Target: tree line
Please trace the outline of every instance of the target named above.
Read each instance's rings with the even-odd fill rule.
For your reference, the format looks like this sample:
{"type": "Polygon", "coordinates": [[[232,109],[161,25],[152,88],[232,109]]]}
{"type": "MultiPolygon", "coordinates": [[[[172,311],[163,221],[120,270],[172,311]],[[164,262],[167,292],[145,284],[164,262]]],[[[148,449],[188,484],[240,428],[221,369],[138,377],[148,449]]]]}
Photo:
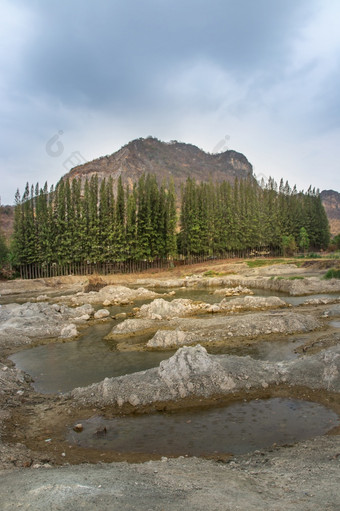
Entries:
{"type": "Polygon", "coordinates": [[[218,183],[198,183],[190,177],[182,187],[180,197],[176,196],[174,182],[158,184],[155,175],[143,175],[132,187],[123,185],[120,177],[115,188],[112,178],[105,179],[99,183],[96,174],[82,184],[81,179],[62,180],[53,188],[26,185],[23,196],[17,190],[12,251],[12,259],[15,264],[97,262],[138,260],[175,257],[179,255],[218,254],[232,250],[244,250],[262,246],[292,248],[297,245],[304,249],[310,247],[315,249],[326,248],[329,243],[329,232],[328,221],[318,192],[309,188],[307,192],[299,192],[281,180],[279,185],[271,178],[265,186],[259,186],[254,178],[218,183]]]}
{"type": "Polygon", "coordinates": [[[132,188],[123,186],[121,178],[118,179],[116,195],[112,178],[104,179],[99,185],[97,176],[95,175],[82,186],[81,179],[61,180],[56,187],[48,192],[47,184],[42,188],[26,185],[23,197],[17,191],[14,225],[13,248],[13,256],[15,264],[44,263],[99,262],[150,259],[174,256],[176,252],[176,198],[173,184],[158,186],[156,179],[153,175],[143,175],[132,188]]]}
{"type": "Polygon", "coordinates": [[[241,250],[264,246],[269,247],[282,247],[283,252],[293,252],[299,247],[304,250],[310,246],[314,249],[327,248],[330,240],[328,220],[318,191],[310,187],[307,192],[298,192],[295,186],[291,188],[289,184],[281,180],[279,185],[271,178],[260,186],[254,178],[243,180],[237,180],[232,184],[228,182],[216,183],[197,183],[192,179],[188,179],[182,192],[182,200],[180,218],[181,229],[178,238],[179,251],[184,254],[203,253],[220,253],[231,249],[241,250]]]}

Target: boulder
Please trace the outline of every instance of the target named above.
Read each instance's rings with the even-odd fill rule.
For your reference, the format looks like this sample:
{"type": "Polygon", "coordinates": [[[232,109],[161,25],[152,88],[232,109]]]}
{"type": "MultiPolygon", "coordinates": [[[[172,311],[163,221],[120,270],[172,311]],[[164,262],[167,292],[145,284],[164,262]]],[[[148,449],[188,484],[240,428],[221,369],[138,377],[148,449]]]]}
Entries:
{"type": "Polygon", "coordinates": [[[76,337],[78,334],[77,328],[75,324],[71,324],[69,325],[68,325],[63,328],[62,329],[60,335],[61,338],[69,338],[76,337]]]}
{"type": "Polygon", "coordinates": [[[109,315],[110,317],[110,312],[106,309],[100,309],[94,313],[94,319],[103,319],[108,317],[109,315]]]}
{"type": "MultiPolygon", "coordinates": [[[[158,330],[154,336],[146,344],[147,348],[162,349],[172,349],[187,344],[191,344],[195,343],[195,335],[178,329],[174,330],[158,330]]],[[[198,340],[196,337],[196,343],[198,340]]]]}

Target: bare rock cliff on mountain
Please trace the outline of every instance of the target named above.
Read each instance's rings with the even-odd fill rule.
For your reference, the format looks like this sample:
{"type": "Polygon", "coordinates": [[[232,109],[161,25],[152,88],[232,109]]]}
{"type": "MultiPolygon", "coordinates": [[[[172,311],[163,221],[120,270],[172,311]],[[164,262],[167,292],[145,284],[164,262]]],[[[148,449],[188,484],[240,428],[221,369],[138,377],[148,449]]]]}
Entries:
{"type": "Polygon", "coordinates": [[[340,193],[333,190],[323,190],[320,195],[321,199],[327,215],[329,221],[330,227],[330,231],[333,236],[340,234],[340,193]]]}
{"type": "Polygon", "coordinates": [[[123,183],[132,185],[144,173],[155,174],[159,182],[166,181],[172,177],[174,181],[176,189],[179,190],[181,183],[185,182],[188,177],[192,177],[199,182],[212,180],[213,182],[226,180],[232,182],[236,178],[245,178],[253,175],[252,166],[244,155],[235,151],[229,150],[225,152],[216,154],[208,154],[194,145],[173,141],[166,143],[152,137],[142,138],[132,141],[118,151],[109,156],[102,157],[73,168],[64,178],[72,179],[77,178],[84,180],[96,174],[100,182],[111,175],[115,183],[121,175],[123,183]]]}

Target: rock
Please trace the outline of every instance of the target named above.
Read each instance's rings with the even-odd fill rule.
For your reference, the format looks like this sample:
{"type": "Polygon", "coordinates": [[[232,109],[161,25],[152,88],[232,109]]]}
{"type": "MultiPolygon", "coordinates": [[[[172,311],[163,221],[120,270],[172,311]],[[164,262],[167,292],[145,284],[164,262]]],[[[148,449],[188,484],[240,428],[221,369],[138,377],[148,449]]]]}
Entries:
{"type": "Polygon", "coordinates": [[[76,317],[74,321],[81,323],[84,322],[88,321],[90,319],[90,315],[86,314],[85,314],[81,316],[77,318],[76,317]]]}
{"type": "Polygon", "coordinates": [[[104,339],[111,340],[118,340],[122,338],[127,337],[138,335],[142,335],[153,332],[157,331],[160,326],[163,322],[150,319],[143,319],[129,318],[115,326],[109,334],[104,339]]]}
{"type": "Polygon", "coordinates": [[[32,339],[65,337],[72,337],[78,335],[75,324],[87,321],[94,311],[92,305],[85,305],[75,308],[71,308],[61,304],[51,304],[43,302],[35,303],[29,302],[21,305],[17,304],[4,305],[0,310],[0,345],[4,347],[10,344],[6,340],[6,336],[12,339],[12,345],[16,346],[29,343],[32,339]]]}
{"type": "Polygon", "coordinates": [[[227,375],[216,359],[208,355],[206,350],[202,346],[198,345],[193,348],[184,347],[179,349],[170,359],[163,361],[159,364],[158,374],[160,378],[167,386],[171,396],[178,398],[183,398],[196,393],[198,391],[201,396],[203,394],[199,391],[199,387],[216,387],[226,390],[231,391],[235,386],[234,380],[227,375]]]}
{"type": "Polygon", "coordinates": [[[339,297],[329,298],[325,297],[323,298],[318,298],[308,299],[303,302],[303,305],[322,305],[338,303],[340,302],[340,298],[339,297]]]}
{"type": "Polygon", "coordinates": [[[239,286],[227,288],[218,289],[214,291],[214,294],[226,296],[232,296],[244,294],[251,295],[255,294],[249,288],[245,287],[239,285],[239,286]]]}
{"type": "Polygon", "coordinates": [[[61,330],[60,337],[63,338],[69,338],[76,337],[78,334],[77,328],[75,324],[71,324],[66,326],[61,330]]]}
{"type": "Polygon", "coordinates": [[[76,432],[82,432],[83,430],[84,429],[82,424],[80,423],[76,424],[73,428],[73,430],[76,432]]]}
{"type": "Polygon", "coordinates": [[[39,295],[36,299],[37,302],[46,301],[48,300],[48,296],[46,295],[39,295]]]}
{"type": "Polygon", "coordinates": [[[101,309],[94,313],[94,319],[102,319],[107,318],[110,314],[110,312],[106,309],[101,309]]]}
{"type": "Polygon", "coordinates": [[[125,402],[137,407],[158,402],[175,401],[189,397],[193,398],[210,397],[218,395],[226,396],[257,389],[268,389],[279,384],[288,384],[292,386],[302,386],[315,390],[340,391],[340,346],[333,347],[315,355],[305,356],[293,361],[281,362],[267,362],[253,359],[249,357],[240,357],[223,355],[217,356],[209,355],[203,347],[199,346],[181,348],[169,359],[161,362],[158,368],[115,378],[107,378],[102,382],[83,388],[74,389],[70,394],[75,403],[84,406],[105,406],[115,404],[122,407],[125,402]]]}
{"type": "Polygon", "coordinates": [[[127,313],[119,313],[115,315],[114,318],[115,319],[123,319],[127,318],[127,313]]]}
{"type": "Polygon", "coordinates": [[[186,344],[192,344],[194,341],[194,336],[191,334],[178,329],[172,331],[170,330],[161,330],[157,331],[155,335],[147,342],[146,346],[149,348],[153,348],[164,349],[177,347],[186,344]]]}
{"type": "Polygon", "coordinates": [[[84,305],[78,307],[74,309],[64,309],[64,311],[67,311],[70,317],[80,317],[84,315],[88,315],[91,316],[93,315],[95,311],[92,305],[88,304],[84,304],[84,305]]]}
{"type": "Polygon", "coordinates": [[[64,303],[70,302],[75,305],[88,304],[102,304],[105,306],[113,305],[115,304],[120,305],[129,304],[136,300],[143,300],[156,298],[163,295],[144,288],[132,289],[125,286],[117,286],[109,285],[102,288],[98,291],[91,291],[87,293],[82,293],[75,296],[63,296],[58,299],[64,303]]]}
{"type": "MultiPolygon", "coordinates": [[[[320,327],[320,323],[311,315],[285,312],[264,312],[253,314],[244,314],[236,316],[213,316],[208,319],[204,317],[198,318],[178,318],[167,321],[154,322],[154,331],[158,331],[154,337],[148,341],[148,348],[176,348],[180,346],[201,343],[206,345],[226,342],[230,344],[230,339],[239,338],[255,337],[273,334],[288,334],[311,331],[320,327]],[[177,333],[168,330],[178,331],[177,333]]],[[[149,326],[149,332],[152,331],[153,323],[139,325],[138,321],[145,322],[149,320],[129,320],[133,322],[125,325],[126,321],[120,324],[112,332],[116,331],[112,338],[119,338],[118,331],[126,335],[134,329],[135,333],[141,327],[149,326]]]]}
{"type": "Polygon", "coordinates": [[[175,299],[171,301],[167,301],[161,298],[160,298],[153,301],[149,304],[142,305],[136,316],[141,318],[162,319],[170,319],[174,317],[182,317],[194,314],[201,310],[207,309],[208,305],[201,302],[195,302],[189,299],[175,299]]]}
{"type": "Polygon", "coordinates": [[[230,311],[232,312],[240,310],[245,310],[264,309],[268,308],[272,309],[276,308],[287,307],[287,303],[279,298],[274,296],[270,297],[252,296],[245,296],[245,297],[233,299],[228,301],[224,299],[220,302],[219,306],[221,311],[230,311]]]}
{"type": "Polygon", "coordinates": [[[340,315],[340,305],[334,305],[328,309],[327,312],[327,316],[330,317],[339,317],[340,315]]]}

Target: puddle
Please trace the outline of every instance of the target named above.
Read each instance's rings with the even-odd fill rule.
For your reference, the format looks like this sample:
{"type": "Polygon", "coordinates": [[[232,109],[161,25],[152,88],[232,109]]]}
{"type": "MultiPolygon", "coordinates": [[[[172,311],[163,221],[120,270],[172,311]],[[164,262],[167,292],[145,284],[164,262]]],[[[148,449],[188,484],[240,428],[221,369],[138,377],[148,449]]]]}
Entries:
{"type": "MultiPolygon", "coordinates": [[[[9,357],[15,363],[17,368],[29,374],[34,379],[33,388],[40,393],[65,393],[75,388],[89,385],[101,381],[106,377],[115,377],[152,368],[158,367],[160,362],[172,356],[176,351],[117,351],[114,343],[103,340],[112,328],[112,322],[94,325],[87,329],[79,340],[65,343],[53,343],[21,351],[9,357]]],[[[305,338],[295,338],[276,341],[261,342],[248,346],[233,348],[221,346],[207,350],[212,354],[225,354],[241,356],[250,356],[255,359],[276,362],[283,360],[292,360],[299,356],[293,351],[299,346],[305,343],[305,338]]],[[[146,342],[152,334],[146,337],[132,337],[131,342],[146,342]]]]}
{"type": "MultiPolygon", "coordinates": [[[[17,368],[29,374],[34,380],[34,387],[36,391],[43,393],[64,393],[81,386],[85,386],[101,381],[106,377],[114,377],[124,375],[158,366],[161,361],[173,355],[174,351],[139,352],[135,351],[120,352],[116,350],[116,343],[102,340],[119,321],[110,321],[87,327],[79,339],[72,342],[49,344],[21,351],[9,357],[16,364],[17,368]]],[[[235,349],[225,347],[211,348],[210,353],[216,354],[220,353],[242,356],[250,356],[256,359],[272,361],[291,360],[297,357],[294,351],[304,340],[288,338],[280,341],[260,342],[253,345],[235,349]]],[[[163,298],[170,300],[177,298],[187,298],[213,303],[221,301],[222,296],[211,294],[212,289],[190,289],[177,289],[174,296],[163,298]]],[[[288,297],[282,293],[278,293],[267,290],[254,289],[255,295],[260,296],[281,296],[288,302],[293,301],[297,304],[303,301],[308,297],[288,297]]],[[[133,307],[148,303],[153,300],[148,300],[124,307],[118,306],[109,307],[111,315],[131,311],[133,307]]],[[[146,342],[152,335],[147,338],[132,337],[131,343],[146,342]]],[[[340,322],[332,321],[332,326],[340,326],[340,322]]],[[[333,295],[313,295],[312,297],[324,297],[333,295]]],[[[157,289],[157,293],[169,290],[157,289]]],[[[103,308],[99,305],[95,308],[103,308]]],[[[128,343],[129,339],[124,340],[128,343]]]]}
{"type": "Polygon", "coordinates": [[[257,360],[263,360],[272,362],[287,361],[297,359],[300,355],[294,351],[306,342],[306,338],[294,338],[289,339],[270,341],[264,341],[242,347],[235,348],[225,347],[223,346],[208,350],[212,354],[223,354],[241,356],[249,356],[257,360]]]}
{"type": "MultiPolygon", "coordinates": [[[[214,291],[221,288],[215,287],[198,289],[189,287],[190,288],[175,288],[170,290],[171,291],[175,291],[176,295],[169,297],[164,297],[165,300],[170,301],[174,299],[181,298],[190,299],[196,301],[202,301],[207,303],[212,304],[218,303],[224,298],[228,301],[237,298],[246,296],[246,294],[237,295],[224,297],[222,294],[214,294],[214,291]]],[[[273,296],[277,296],[283,299],[290,296],[286,293],[273,291],[271,290],[267,290],[252,288],[251,290],[254,296],[261,296],[266,297],[273,296]]],[[[170,289],[163,288],[157,288],[157,293],[168,293],[170,289]]]]}
{"type": "Polygon", "coordinates": [[[336,328],[340,328],[340,321],[332,321],[328,324],[331,326],[336,328]]]}
{"type": "Polygon", "coordinates": [[[66,441],[78,446],[106,451],[110,450],[122,453],[140,453],[173,456],[185,455],[194,456],[203,456],[224,453],[240,454],[269,447],[275,443],[281,445],[292,443],[324,434],[340,423],[336,413],[319,404],[295,399],[272,398],[264,400],[254,400],[247,402],[235,403],[227,407],[154,414],[150,415],[119,417],[112,419],[104,419],[97,416],[82,422],[84,430],[79,433],[70,430],[66,441]]]}
{"type": "Polygon", "coordinates": [[[34,380],[34,390],[43,393],[65,393],[76,387],[89,385],[102,380],[106,377],[114,377],[124,375],[158,366],[161,361],[172,356],[174,352],[120,352],[114,351],[114,346],[102,339],[112,329],[112,322],[108,323],[97,324],[88,328],[79,340],[65,343],[54,343],[37,347],[19,352],[9,357],[15,364],[17,368],[27,372],[34,380]]]}

